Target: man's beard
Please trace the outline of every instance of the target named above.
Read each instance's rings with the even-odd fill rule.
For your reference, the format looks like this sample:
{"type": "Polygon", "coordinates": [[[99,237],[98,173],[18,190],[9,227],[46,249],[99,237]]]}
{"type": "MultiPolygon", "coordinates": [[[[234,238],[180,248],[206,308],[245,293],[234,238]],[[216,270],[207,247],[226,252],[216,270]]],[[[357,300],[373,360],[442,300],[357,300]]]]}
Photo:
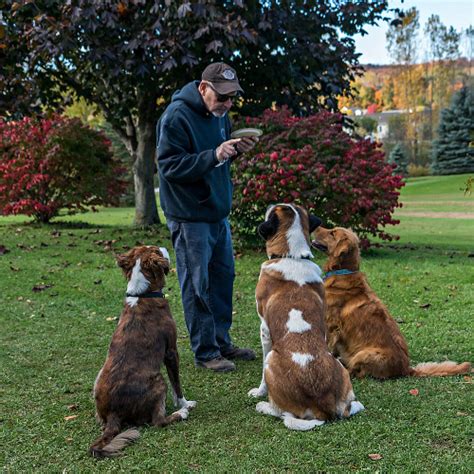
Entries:
{"type": "Polygon", "coordinates": [[[212,112],[212,115],[218,118],[220,118],[224,117],[227,113],[227,111],[222,112],[224,113],[219,114],[215,112],[212,112]]]}

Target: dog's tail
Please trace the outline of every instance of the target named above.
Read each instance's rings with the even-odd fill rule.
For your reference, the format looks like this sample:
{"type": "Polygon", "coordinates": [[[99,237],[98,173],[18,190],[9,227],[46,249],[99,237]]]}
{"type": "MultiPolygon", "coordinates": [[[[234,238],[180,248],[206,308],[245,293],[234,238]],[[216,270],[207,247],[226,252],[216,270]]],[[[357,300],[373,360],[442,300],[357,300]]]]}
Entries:
{"type": "Polygon", "coordinates": [[[120,422],[117,418],[109,416],[102,436],[93,443],[90,448],[90,453],[92,456],[97,458],[112,457],[119,455],[121,450],[126,446],[139,438],[140,434],[136,429],[132,428],[122,432],[120,432],[120,422]]]}
{"type": "Polygon", "coordinates": [[[443,376],[447,376],[459,374],[469,373],[471,370],[471,363],[467,362],[459,363],[451,361],[447,361],[438,363],[434,362],[421,363],[414,367],[410,368],[410,375],[417,377],[443,376]]]}

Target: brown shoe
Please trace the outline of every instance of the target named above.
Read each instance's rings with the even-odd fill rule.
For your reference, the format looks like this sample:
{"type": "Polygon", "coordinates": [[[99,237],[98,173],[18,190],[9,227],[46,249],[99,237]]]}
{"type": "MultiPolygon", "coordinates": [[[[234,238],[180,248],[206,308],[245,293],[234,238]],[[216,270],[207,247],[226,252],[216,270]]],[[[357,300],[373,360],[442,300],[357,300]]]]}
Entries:
{"type": "Polygon", "coordinates": [[[256,359],[256,355],[254,351],[250,349],[246,348],[240,348],[235,346],[231,346],[233,347],[228,351],[222,354],[226,359],[237,360],[241,360],[248,361],[256,359]]]}
{"type": "Polygon", "coordinates": [[[215,358],[207,361],[200,361],[196,360],[195,363],[196,367],[200,367],[212,370],[218,372],[227,372],[235,370],[235,364],[232,362],[221,356],[215,358]]]}

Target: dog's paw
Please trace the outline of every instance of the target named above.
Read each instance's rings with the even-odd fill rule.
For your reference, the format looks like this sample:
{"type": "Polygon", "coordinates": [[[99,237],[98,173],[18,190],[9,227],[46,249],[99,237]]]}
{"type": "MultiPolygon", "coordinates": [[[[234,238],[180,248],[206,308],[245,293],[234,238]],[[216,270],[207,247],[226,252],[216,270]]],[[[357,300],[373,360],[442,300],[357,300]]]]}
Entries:
{"type": "Polygon", "coordinates": [[[278,409],[274,407],[268,402],[263,401],[256,404],[256,411],[262,414],[268,415],[271,416],[280,417],[282,412],[278,409]]]}
{"type": "Polygon", "coordinates": [[[362,404],[358,401],[353,401],[351,404],[351,406],[349,416],[356,415],[354,414],[358,413],[366,408],[362,404]]]}
{"type": "Polygon", "coordinates": [[[186,420],[188,418],[189,414],[189,410],[187,408],[183,407],[184,408],[180,408],[176,413],[180,415],[181,419],[182,420],[186,420]]]}
{"type": "Polygon", "coordinates": [[[195,401],[189,401],[184,398],[184,397],[177,400],[177,404],[174,406],[178,406],[180,408],[185,408],[190,409],[194,408],[197,404],[197,402],[195,401]]]}
{"type": "Polygon", "coordinates": [[[254,388],[250,390],[249,389],[248,396],[251,397],[256,398],[263,397],[267,395],[267,391],[266,388],[258,387],[259,388],[254,388]]]}
{"type": "Polygon", "coordinates": [[[197,403],[196,401],[187,401],[186,399],[186,403],[185,408],[188,408],[186,409],[190,410],[196,407],[197,403]]]}

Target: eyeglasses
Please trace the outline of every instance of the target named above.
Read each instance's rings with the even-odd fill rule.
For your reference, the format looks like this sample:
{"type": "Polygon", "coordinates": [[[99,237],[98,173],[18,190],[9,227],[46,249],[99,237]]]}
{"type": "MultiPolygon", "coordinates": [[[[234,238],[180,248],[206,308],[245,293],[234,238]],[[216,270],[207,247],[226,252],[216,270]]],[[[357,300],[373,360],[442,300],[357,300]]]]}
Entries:
{"type": "Polygon", "coordinates": [[[228,101],[229,99],[232,100],[238,97],[238,94],[232,95],[226,95],[218,93],[216,89],[208,82],[205,83],[215,92],[217,101],[223,103],[228,101]]]}

